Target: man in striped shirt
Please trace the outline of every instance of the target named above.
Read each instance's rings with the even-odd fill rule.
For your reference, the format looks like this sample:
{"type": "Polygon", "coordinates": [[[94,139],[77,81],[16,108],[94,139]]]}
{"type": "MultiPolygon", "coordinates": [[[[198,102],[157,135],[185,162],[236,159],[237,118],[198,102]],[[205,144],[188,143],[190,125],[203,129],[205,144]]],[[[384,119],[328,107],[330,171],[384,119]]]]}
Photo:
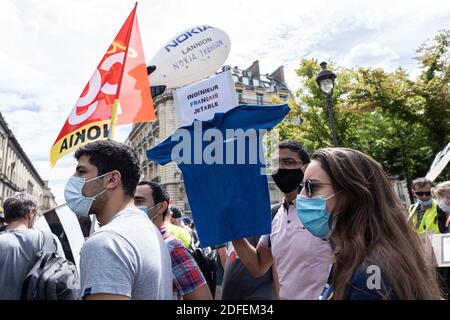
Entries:
{"type": "Polygon", "coordinates": [[[147,214],[147,215],[158,228],[169,250],[172,264],[173,280],[173,291],[177,299],[190,300],[211,300],[212,296],[204,277],[195,260],[184,245],[178,240],[173,237],[167,229],[168,217],[169,195],[157,183],[145,181],[140,181],[137,187],[134,198],[135,205],[147,214]]]}

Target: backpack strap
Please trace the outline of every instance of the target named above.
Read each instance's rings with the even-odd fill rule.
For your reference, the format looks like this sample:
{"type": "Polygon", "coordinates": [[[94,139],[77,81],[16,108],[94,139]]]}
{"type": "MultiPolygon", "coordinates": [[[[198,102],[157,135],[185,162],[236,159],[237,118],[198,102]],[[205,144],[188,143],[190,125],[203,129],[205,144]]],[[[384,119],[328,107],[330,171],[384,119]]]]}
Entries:
{"type": "Polygon", "coordinates": [[[56,253],[57,251],[57,245],[52,233],[50,233],[42,231],[43,236],[44,238],[43,245],[41,251],[43,251],[45,253],[56,253]]]}

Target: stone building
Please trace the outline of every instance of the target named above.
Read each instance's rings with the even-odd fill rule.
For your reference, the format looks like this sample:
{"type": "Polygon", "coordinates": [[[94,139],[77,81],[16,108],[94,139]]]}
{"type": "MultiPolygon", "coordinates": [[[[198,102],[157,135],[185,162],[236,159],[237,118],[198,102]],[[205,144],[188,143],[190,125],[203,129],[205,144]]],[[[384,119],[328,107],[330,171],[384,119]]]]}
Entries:
{"type": "Polygon", "coordinates": [[[1,113],[0,114],[0,206],[2,207],[5,200],[16,192],[25,192],[32,195],[38,200],[42,211],[49,209],[56,206],[55,199],[48,186],[48,181],[43,180],[23,150],[12,132],[9,128],[1,113]]]}

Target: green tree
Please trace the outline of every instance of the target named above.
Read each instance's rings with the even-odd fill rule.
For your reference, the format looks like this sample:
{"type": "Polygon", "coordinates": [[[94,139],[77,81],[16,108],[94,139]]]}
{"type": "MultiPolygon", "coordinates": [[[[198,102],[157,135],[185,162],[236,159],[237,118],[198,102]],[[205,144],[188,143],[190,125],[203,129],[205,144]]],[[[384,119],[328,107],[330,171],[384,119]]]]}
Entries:
{"type": "MultiPolygon", "coordinates": [[[[416,177],[425,175],[434,157],[450,140],[450,92],[449,88],[450,68],[449,48],[450,44],[450,31],[442,30],[434,39],[432,44],[425,43],[417,51],[417,58],[422,73],[414,81],[404,69],[399,68],[393,72],[387,72],[378,68],[365,68],[349,69],[330,64],[330,68],[338,75],[333,93],[333,107],[339,145],[360,150],[370,155],[382,164],[388,173],[408,180],[409,183],[416,177]]],[[[286,122],[281,123],[281,138],[293,138],[301,140],[310,151],[323,147],[332,146],[331,133],[326,103],[315,81],[316,76],[320,69],[317,59],[301,59],[299,67],[296,71],[301,81],[301,87],[296,91],[297,101],[291,101],[291,111],[288,118],[301,118],[304,122],[300,126],[286,122]]]]}
{"type": "MultiPolygon", "coordinates": [[[[386,166],[391,173],[399,175],[410,180],[416,177],[425,175],[434,157],[450,140],[450,81],[450,31],[442,30],[438,34],[430,46],[426,41],[417,51],[417,58],[421,72],[417,80],[411,80],[406,72],[400,68],[394,72],[388,73],[378,69],[360,69],[360,78],[351,97],[351,104],[366,111],[376,110],[390,119],[398,132],[392,137],[395,143],[390,150],[386,150],[386,155],[380,158],[386,162],[386,166]],[[400,157],[396,156],[400,151],[400,157]]],[[[441,175],[444,179],[448,176],[448,172],[441,175]]]]}
{"type": "Polygon", "coordinates": [[[415,177],[424,175],[430,163],[427,159],[433,156],[432,147],[426,143],[428,133],[420,119],[423,112],[424,99],[413,92],[414,82],[410,80],[408,74],[401,68],[393,72],[389,73],[380,69],[358,68],[358,79],[355,83],[349,96],[349,103],[355,111],[359,111],[362,118],[357,134],[369,143],[361,145],[362,151],[366,152],[382,163],[386,171],[392,175],[397,175],[410,181],[415,177]]]}
{"type": "Polygon", "coordinates": [[[450,30],[441,30],[434,38],[433,44],[424,43],[417,51],[416,59],[420,64],[422,72],[415,84],[413,88],[415,94],[423,98],[423,115],[419,120],[427,130],[429,134],[431,146],[434,154],[441,149],[450,141],[450,49],[450,30]]]}
{"type": "MultiPolygon", "coordinates": [[[[281,138],[298,138],[302,140],[309,150],[314,150],[321,147],[328,147],[332,146],[331,132],[329,125],[329,115],[327,111],[326,103],[315,81],[316,75],[320,69],[317,59],[302,59],[299,67],[296,71],[301,80],[302,85],[296,92],[298,103],[291,101],[291,111],[288,118],[301,118],[304,122],[300,127],[296,125],[288,123],[281,123],[281,138]]],[[[351,146],[355,144],[353,132],[358,116],[347,108],[347,101],[346,96],[349,92],[351,82],[354,76],[354,72],[349,69],[336,67],[335,69],[339,75],[337,79],[332,99],[334,112],[335,124],[340,145],[351,146]]],[[[334,68],[333,63],[330,68],[334,68]]]]}

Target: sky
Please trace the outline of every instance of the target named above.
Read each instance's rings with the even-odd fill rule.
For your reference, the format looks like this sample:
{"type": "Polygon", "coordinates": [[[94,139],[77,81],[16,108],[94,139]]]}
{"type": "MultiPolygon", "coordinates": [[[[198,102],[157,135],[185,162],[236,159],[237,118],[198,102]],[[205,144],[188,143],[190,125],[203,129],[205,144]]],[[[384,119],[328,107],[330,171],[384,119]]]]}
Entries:
{"type": "MultiPolygon", "coordinates": [[[[321,61],[331,61],[345,67],[381,67],[389,71],[401,66],[410,72],[411,78],[418,74],[414,51],[424,42],[434,37],[440,29],[450,29],[450,0],[402,1],[385,0],[365,1],[278,0],[274,1],[250,0],[243,1],[237,0],[140,0],[137,12],[146,61],[150,61],[152,57],[171,37],[190,27],[206,24],[222,29],[230,36],[231,51],[225,64],[243,69],[249,67],[255,59],[259,61],[262,74],[273,72],[278,66],[283,65],[288,86],[294,92],[299,85],[295,72],[301,58],[315,58],[321,61]]],[[[48,181],[59,205],[64,202],[64,186],[69,176],[73,174],[76,163],[72,154],[64,157],[50,170],[49,151],[84,87],[136,2],[131,0],[0,0],[0,33],[3,45],[0,51],[0,111],[24,150],[43,179],[48,181]]],[[[124,141],[131,128],[127,126],[118,130],[116,140],[124,141]]]]}

